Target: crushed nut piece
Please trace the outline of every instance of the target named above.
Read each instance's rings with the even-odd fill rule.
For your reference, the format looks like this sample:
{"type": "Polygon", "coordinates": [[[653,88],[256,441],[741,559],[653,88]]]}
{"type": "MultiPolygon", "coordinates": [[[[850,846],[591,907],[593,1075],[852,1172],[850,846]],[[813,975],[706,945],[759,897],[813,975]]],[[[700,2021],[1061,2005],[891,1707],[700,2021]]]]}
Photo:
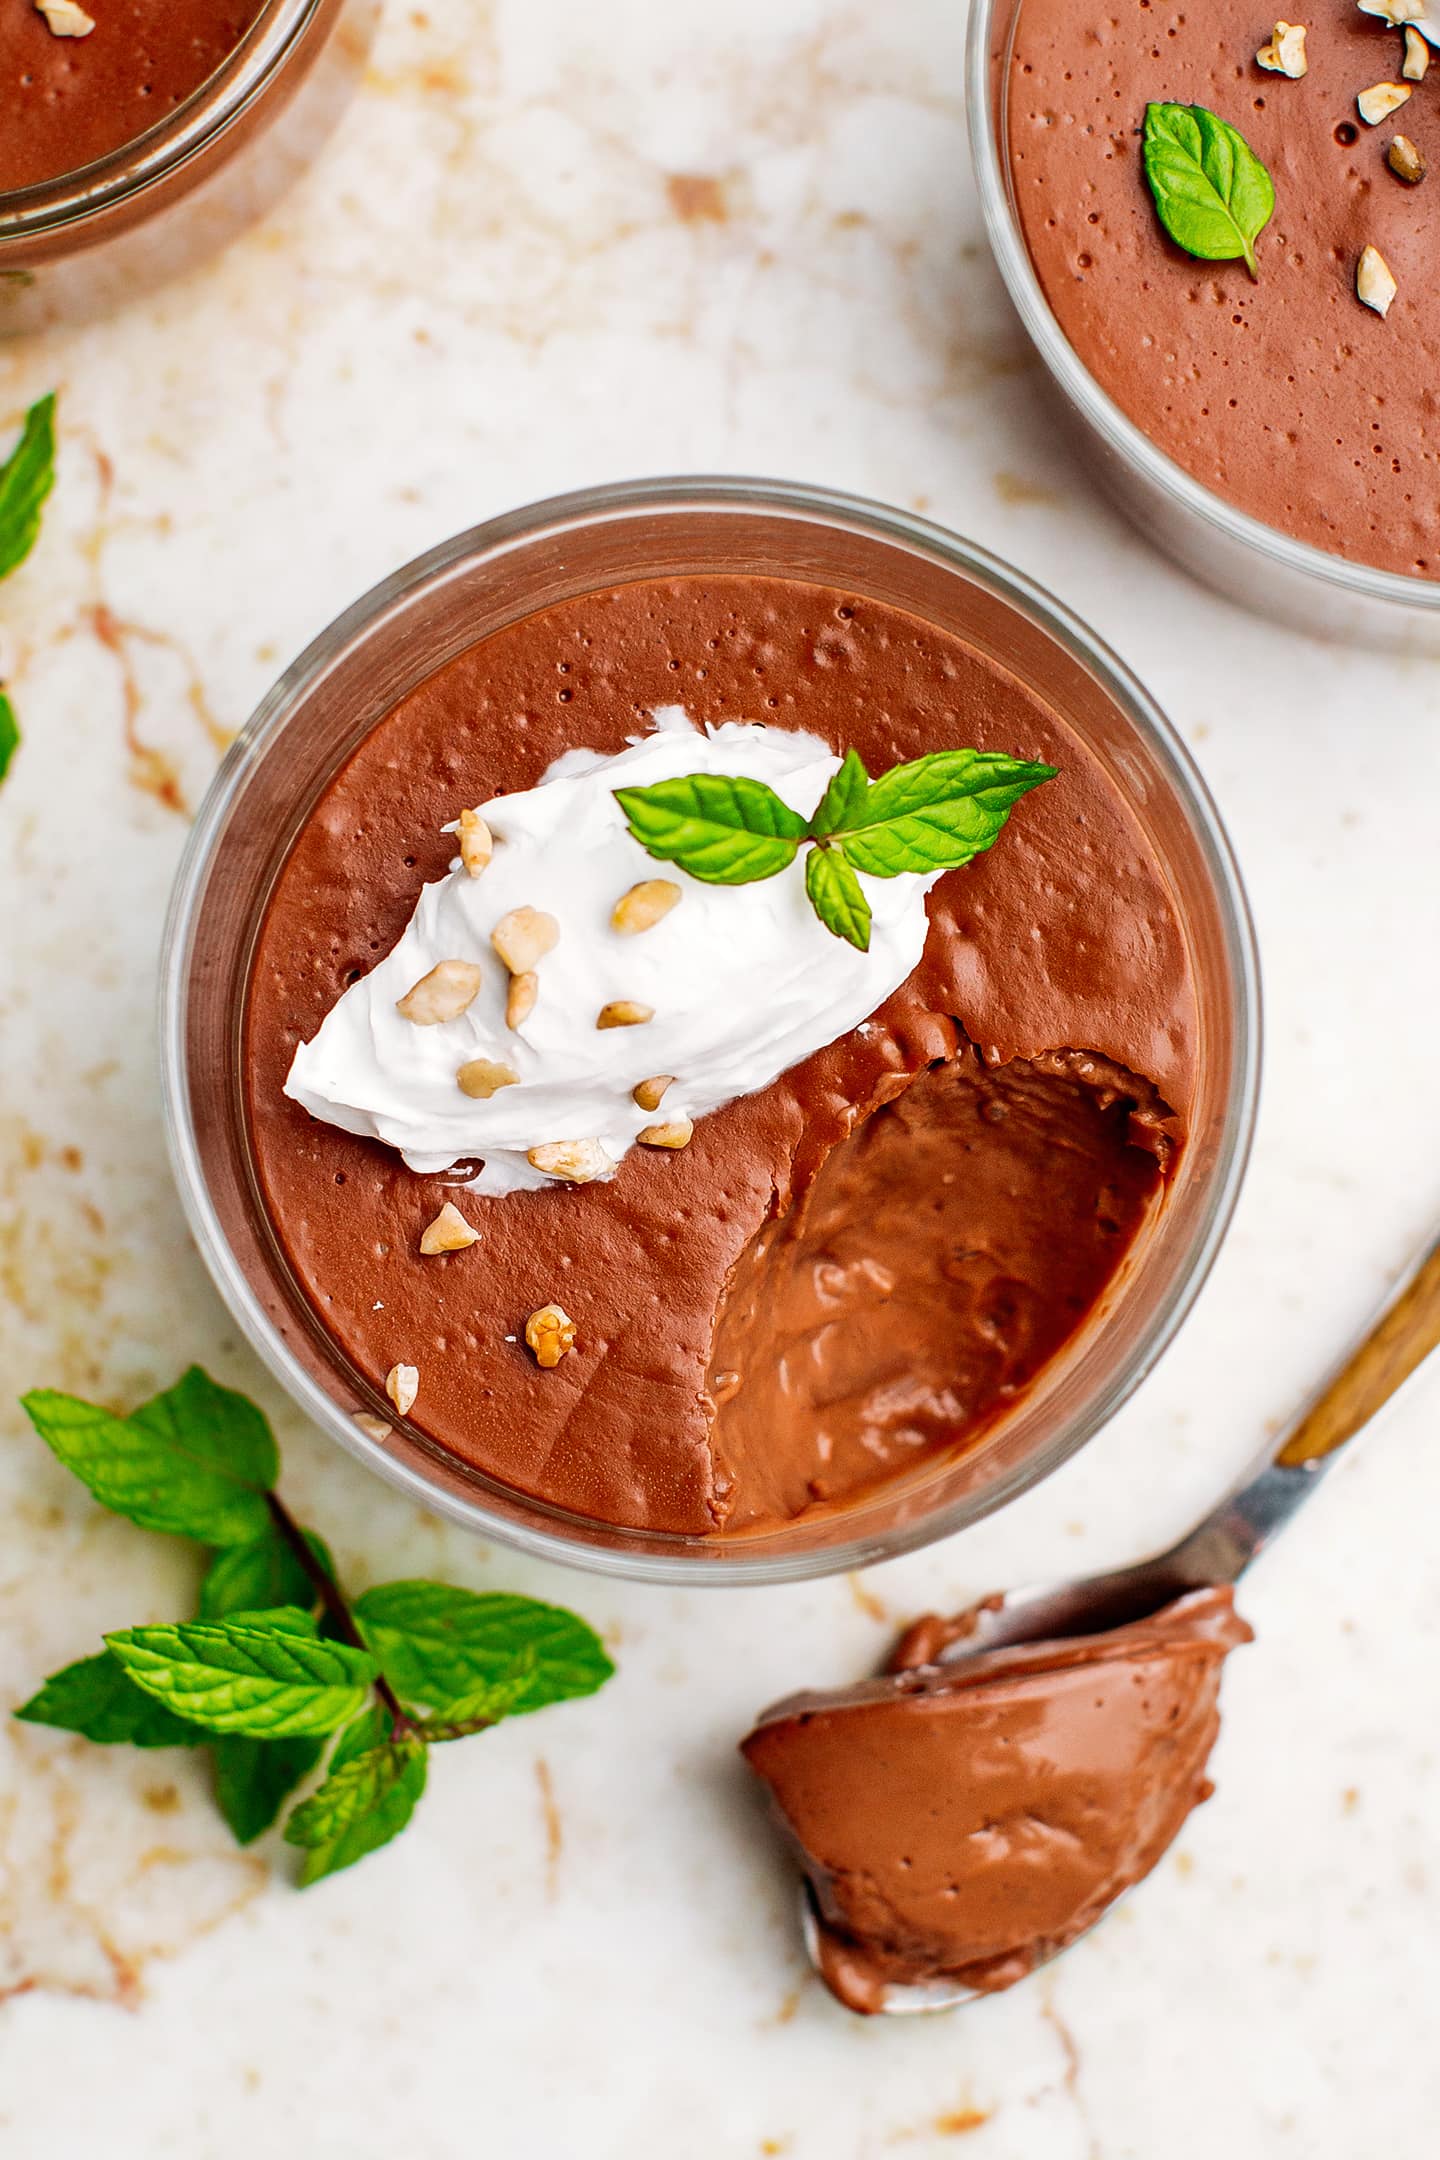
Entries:
{"type": "Polygon", "coordinates": [[[96,22],[73,0],[35,0],[36,8],[43,14],[52,33],[61,37],[82,37],[92,33],[96,22]]]}
{"type": "Polygon", "coordinates": [[[479,1235],[452,1202],[446,1202],[436,1217],[423,1231],[420,1242],[421,1255],[431,1256],[465,1249],[479,1241],[479,1235]]]}
{"type": "Polygon", "coordinates": [[[507,993],[506,1014],[507,1027],[517,1031],[534,1008],[538,993],[538,977],[533,971],[512,976],[507,993]]]}
{"type": "Polygon", "coordinates": [[[540,1144],[528,1150],[527,1159],[531,1166],[552,1177],[576,1184],[588,1183],[603,1176],[615,1166],[607,1152],[596,1139],[584,1139],[540,1144]]]}
{"type": "Polygon", "coordinates": [[[596,1029],[603,1030],[647,1024],[654,1019],[654,1007],[632,1000],[616,1000],[607,1003],[601,1009],[596,1020],[596,1029]]]}
{"type": "Polygon", "coordinates": [[[1292,79],[1299,79],[1307,73],[1308,65],[1305,48],[1306,26],[1277,20],[1270,40],[1256,55],[1258,65],[1269,71],[1281,73],[1292,79]]]}
{"type": "Polygon", "coordinates": [[[499,957],[512,975],[521,975],[533,970],[537,962],[555,947],[559,937],[559,925],[551,915],[528,907],[522,907],[506,913],[491,932],[491,942],[499,957]]]}
{"type": "Polygon", "coordinates": [[[1402,75],[1407,81],[1418,82],[1424,79],[1430,62],[1430,46],[1422,34],[1412,25],[1407,25],[1404,32],[1404,59],[1402,67],[1402,75]]]}
{"type": "Polygon", "coordinates": [[[401,1416],[407,1415],[413,1406],[418,1393],[419,1376],[417,1367],[397,1363],[386,1376],[385,1390],[401,1416]]]}
{"type": "Polygon", "coordinates": [[[1356,101],[1361,117],[1369,126],[1377,125],[1411,97],[1413,88],[1406,83],[1380,82],[1361,92],[1356,101]]]}
{"type": "Polygon", "coordinates": [[[650,1148],[674,1150],[682,1149],[688,1145],[693,1135],[693,1122],[686,1117],[674,1121],[651,1124],[642,1129],[638,1135],[640,1144],[650,1148]]]}
{"type": "Polygon", "coordinates": [[[428,1026],[447,1022],[463,1015],[477,995],[482,979],[481,969],[474,964],[458,960],[445,960],[438,963],[399,1000],[396,1008],[404,1018],[419,1026],[428,1026]]]}
{"type": "Polygon", "coordinates": [[[560,1306],[552,1304],[541,1308],[531,1314],[526,1322],[525,1339],[539,1366],[551,1370],[558,1365],[562,1357],[574,1349],[576,1338],[576,1325],[560,1306]]]}
{"type": "Polygon", "coordinates": [[[384,1444],[394,1436],[394,1428],[389,1422],[374,1414],[364,1411],[352,1412],[352,1421],[365,1436],[378,1444],[384,1444]]]}
{"type": "Polygon", "coordinates": [[[648,1112],[658,1109],[666,1092],[673,1083],[674,1076],[655,1076],[641,1081],[632,1089],[632,1098],[638,1107],[648,1112]]]}
{"type": "Polygon", "coordinates": [[[489,826],[477,811],[468,809],[461,813],[457,826],[457,836],[462,864],[470,878],[478,878],[488,866],[493,855],[493,837],[489,826]]]}
{"type": "Polygon", "coordinates": [[[627,936],[635,935],[650,930],[677,905],[682,896],[680,887],[672,881],[664,879],[650,879],[635,884],[618,901],[612,913],[611,924],[616,933],[627,936]]]}
{"type": "Polygon", "coordinates": [[[1362,303],[1384,318],[1387,314],[1398,289],[1397,282],[1384,259],[1376,248],[1367,244],[1361,255],[1357,271],[1356,286],[1357,295],[1362,303]]]}
{"type": "MultiPolygon", "coordinates": [[[[482,1058],[469,1061],[460,1067],[456,1075],[458,1087],[469,1098],[488,1101],[499,1090],[518,1083],[519,1075],[507,1064],[482,1058]]],[[[534,981],[534,977],[516,979],[534,981]]]]}
{"type": "Polygon", "coordinates": [[[1424,17],[1427,0],[1357,0],[1362,11],[1377,17],[1397,27],[1420,20],[1424,17]]]}
{"type": "Polygon", "coordinates": [[[1425,176],[1428,168],[1423,154],[1409,138],[1399,134],[1389,145],[1386,156],[1389,167],[1396,176],[1409,185],[1417,185],[1425,176]]]}

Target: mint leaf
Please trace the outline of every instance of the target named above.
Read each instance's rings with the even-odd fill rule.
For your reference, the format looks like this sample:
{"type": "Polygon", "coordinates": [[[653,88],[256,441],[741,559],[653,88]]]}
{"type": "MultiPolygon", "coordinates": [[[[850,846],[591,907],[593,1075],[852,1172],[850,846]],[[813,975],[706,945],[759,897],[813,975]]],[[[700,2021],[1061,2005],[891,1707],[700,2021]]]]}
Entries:
{"type": "Polygon", "coordinates": [[[83,1481],[99,1503],[145,1528],[191,1537],[220,1547],[246,1542],[268,1531],[271,1519],[263,1494],[278,1474],[278,1458],[266,1419],[245,1397],[220,1387],[194,1367],[176,1385],[123,1419],[70,1395],[45,1390],[28,1393],[21,1401],[33,1425],[61,1462],[83,1481]]]}
{"type": "Polygon", "coordinates": [[[14,753],[19,746],[20,736],[12,704],[4,692],[0,690],[0,782],[4,779],[14,753]]]}
{"type": "Polygon", "coordinates": [[[52,392],[33,405],[26,414],[19,442],[0,470],[0,579],[8,575],[26,559],[38,535],[42,508],[54,482],[54,419],[55,397],[52,392]]]}
{"type": "Polygon", "coordinates": [[[13,1713],[18,1719],[72,1731],[100,1744],[126,1743],[143,1748],[198,1745],[206,1738],[200,1727],[183,1721],[133,1683],[120,1662],[109,1650],[79,1661],[52,1675],[32,1698],[13,1713]]]}
{"type": "Polygon", "coordinates": [[[870,783],[866,768],[853,748],[846,753],[841,765],[832,778],[809,824],[810,835],[817,839],[826,837],[858,816],[869,793],[870,783]]]}
{"type": "Polygon", "coordinates": [[[615,1670],[594,1632],[570,1611],[508,1593],[479,1593],[427,1581],[403,1581],[375,1587],[354,1602],[354,1618],[402,1700],[426,1703],[438,1716],[457,1722],[470,1718],[519,1714],[595,1692],[615,1670]]]}
{"type": "Polygon", "coordinates": [[[746,778],[697,773],[644,787],[614,790],[633,837],[655,858],[673,862],[702,882],[741,885],[770,877],[793,861],[800,841],[807,837],[807,823],[766,784],[746,778]]]}
{"type": "Polygon", "coordinates": [[[333,1733],[361,1708],[377,1667],[374,1658],[347,1645],[316,1638],[309,1615],[293,1610],[221,1621],[140,1627],[105,1637],[132,1679],[178,1715],[218,1732],[244,1732],[261,1739],[333,1733]]]}
{"type": "MultiPolygon", "coordinates": [[[[287,1605],[308,1610],[316,1604],[316,1590],[289,1544],[273,1526],[263,1536],[221,1551],[212,1562],[200,1590],[198,1617],[207,1620],[287,1605]]],[[[304,1533],[317,1560],[333,1580],[335,1568],[327,1547],[314,1533],[304,1533]]]]}
{"type": "Polygon", "coordinates": [[[330,1757],[329,1770],[332,1774],[356,1756],[368,1752],[389,1737],[392,1727],[391,1713],[380,1702],[373,1702],[341,1731],[330,1757]]]}
{"type": "Polygon", "coordinates": [[[278,1740],[260,1740],[237,1734],[213,1737],[209,1742],[216,1804],[239,1844],[247,1846],[271,1827],[285,1801],[317,1764],[324,1746],[320,1740],[306,1737],[278,1740]]]}
{"type": "Polygon", "coordinates": [[[1270,174],[1237,130],[1204,107],[1153,102],[1146,107],[1143,144],[1144,169],[1162,225],[1181,248],[1204,261],[1243,258],[1252,278],[1259,279],[1254,243],[1274,212],[1276,196],[1270,174]]]}
{"type": "Polygon", "coordinates": [[[894,768],[872,784],[859,812],[833,835],[854,869],[879,877],[960,867],[991,846],[1003,828],[1012,805],[1027,792],[1056,775],[1055,767],[970,748],[933,754],[894,768]]]}
{"type": "Polygon", "coordinates": [[[806,890],[815,912],[825,927],[863,952],[869,949],[872,920],[871,910],[854,871],[843,854],[833,847],[815,848],[806,861],[806,890]]]}
{"type": "Polygon", "coordinates": [[[408,1823],[427,1781],[427,1751],[422,1740],[408,1736],[386,1740],[353,1756],[332,1772],[318,1791],[296,1809],[284,1829],[286,1841],[308,1849],[299,1877],[304,1886],[349,1866],[394,1838],[408,1823]]]}

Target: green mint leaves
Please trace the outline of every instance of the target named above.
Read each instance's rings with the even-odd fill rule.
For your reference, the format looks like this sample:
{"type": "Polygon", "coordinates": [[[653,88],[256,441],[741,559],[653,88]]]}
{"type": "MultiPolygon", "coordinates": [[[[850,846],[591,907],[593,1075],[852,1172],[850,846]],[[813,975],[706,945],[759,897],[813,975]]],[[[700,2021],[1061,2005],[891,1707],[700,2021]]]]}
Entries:
{"type": "Polygon", "coordinates": [[[869,950],[872,915],[856,873],[885,878],[961,867],[995,843],[1015,801],[1057,773],[1054,767],[970,748],[937,753],[900,765],[873,782],[857,752],[849,750],[810,820],[790,809],[770,786],[752,779],[700,774],[614,792],[633,837],[652,855],[707,883],[739,885],[765,879],[789,867],[803,844],[813,844],[805,872],[807,896],[824,927],[862,951],[869,950]]]}
{"type": "MultiPolygon", "coordinates": [[[[38,535],[43,507],[53,485],[55,452],[54,425],[55,396],[52,392],[31,406],[25,417],[20,438],[8,459],[0,467],[0,578],[7,576],[28,557],[38,535]]],[[[20,739],[13,706],[0,688],[0,782],[4,778],[20,739]]]]}
{"type": "Polygon", "coordinates": [[[1153,102],[1146,109],[1143,143],[1144,170],[1163,226],[1180,247],[1193,256],[1207,260],[1243,259],[1253,280],[1259,277],[1254,244],[1275,210],[1275,192],[1271,176],[1237,130],[1204,107],[1153,102]]]}
{"type": "Polygon", "coordinates": [[[400,1833],[424,1791],[430,1746],[483,1730],[503,1718],[594,1693],[615,1669],[592,1630],[566,1610],[504,1592],[481,1593],[423,1580],[383,1584],[348,1602],[324,1541],[294,1522],[274,1488],[279,1456],[268,1423],[255,1404],[193,1367],[172,1387],[125,1416],[46,1390],[23,1398],[35,1429],[102,1504],[147,1529],[181,1535],[210,1548],[194,1621],[121,1629],[105,1636],[105,1649],[54,1674],[15,1714],[108,1745],[208,1747],[217,1803],[238,1841],[246,1844],[270,1828],[337,1734],[325,1779],[289,1816],[285,1838],[305,1851],[299,1881],[309,1884],[354,1863],[400,1833]]]}

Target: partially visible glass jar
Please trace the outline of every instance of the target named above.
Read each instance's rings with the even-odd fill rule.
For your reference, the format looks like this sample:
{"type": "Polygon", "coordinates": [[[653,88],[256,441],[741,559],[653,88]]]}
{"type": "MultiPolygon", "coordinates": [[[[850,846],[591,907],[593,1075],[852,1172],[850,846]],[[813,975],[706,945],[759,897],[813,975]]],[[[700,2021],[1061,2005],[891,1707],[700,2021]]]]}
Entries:
{"type": "Polygon", "coordinates": [[[23,333],[100,314],[215,253],[248,224],[268,210],[309,162],[337,120],[363,72],[378,14],[378,0],[270,0],[216,72],[158,125],[79,170],[0,195],[0,335],[23,333]]]}

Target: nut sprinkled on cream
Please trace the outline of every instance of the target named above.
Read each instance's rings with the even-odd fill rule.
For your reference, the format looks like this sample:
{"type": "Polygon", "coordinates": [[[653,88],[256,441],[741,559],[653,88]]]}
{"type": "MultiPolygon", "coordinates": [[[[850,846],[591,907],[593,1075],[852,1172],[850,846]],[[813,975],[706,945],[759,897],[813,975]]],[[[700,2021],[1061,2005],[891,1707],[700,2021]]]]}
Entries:
{"type": "Polygon", "coordinates": [[[412,1408],[418,1395],[419,1373],[416,1367],[404,1364],[395,1364],[386,1376],[385,1390],[401,1416],[407,1415],[412,1408]]]}
{"type": "Polygon", "coordinates": [[[376,1414],[361,1410],[352,1413],[351,1421],[367,1438],[378,1444],[384,1444],[394,1436],[394,1427],[376,1414]]]}
{"type": "Polygon", "coordinates": [[[1357,108],[1363,120],[1370,126],[1377,125],[1407,101],[1412,96],[1412,87],[1406,83],[1380,82],[1361,92],[1356,99],[1357,108]]]}
{"type": "Polygon", "coordinates": [[[653,1149],[678,1150],[688,1146],[693,1135],[693,1124],[691,1120],[683,1118],[671,1122],[655,1123],[644,1127],[637,1136],[640,1144],[653,1149]]]}
{"type": "Polygon", "coordinates": [[[527,1161],[546,1176],[574,1184],[588,1183],[607,1176],[614,1168],[613,1160],[599,1142],[591,1139],[540,1144],[527,1150],[527,1161]]]}
{"type": "Polygon", "coordinates": [[[94,30],[96,22],[73,0],[35,0],[36,7],[44,16],[52,34],[62,37],[84,37],[94,30]]]}
{"type": "Polygon", "coordinates": [[[640,1081],[632,1090],[632,1099],[639,1108],[648,1112],[658,1109],[666,1092],[673,1084],[674,1076],[657,1075],[640,1081]]]}
{"type": "Polygon", "coordinates": [[[468,877],[479,877],[489,865],[493,854],[493,838],[489,825],[477,810],[467,809],[461,813],[456,827],[461,861],[468,877]]]}
{"type": "Polygon", "coordinates": [[[1277,21],[1269,42],[1258,51],[1256,57],[1259,66],[1269,71],[1281,73],[1292,79],[1303,78],[1308,68],[1305,45],[1306,25],[1277,21]]]}
{"type": "Polygon", "coordinates": [[[506,1005],[506,1026],[513,1031],[519,1029],[534,1009],[538,995],[538,976],[534,971],[512,976],[507,992],[506,1005]]]}
{"type": "Polygon", "coordinates": [[[634,1000],[622,999],[608,1002],[601,1008],[595,1023],[597,1029],[604,1030],[649,1024],[655,1017],[655,1007],[634,1000]]]}
{"type": "Polygon", "coordinates": [[[1398,290],[1397,282],[1380,252],[1372,245],[1367,245],[1361,255],[1357,271],[1356,284],[1357,295],[1363,304],[1385,318],[1398,290]]]}
{"type": "MultiPolygon", "coordinates": [[[[474,1100],[489,1100],[502,1088],[519,1084],[519,1075],[511,1065],[481,1057],[460,1066],[456,1076],[458,1086],[465,1095],[474,1100]]],[[[534,981],[533,977],[515,979],[534,981]]]]}
{"type": "Polygon", "coordinates": [[[497,924],[491,934],[491,944],[512,976],[525,974],[534,970],[538,961],[556,947],[560,934],[559,925],[553,916],[528,906],[509,911],[497,924]]]}
{"type": "Polygon", "coordinates": [[[574,1350],[577,1331],[575,1323],[559,1305],[551,1304],[534,1311],[526,1321],[525,1339],[539,1366],[544,1369],[555,1369],[562,1357],[574,1350]]]}
{"type": "Polygon", "coordinates": [[[617,934],[627,936],[640,934],[652,928],[678,904],[682,896],[680,887],[669,879],[648,879],[635,884],[622,897],[612,912],[611,925],[617,934]]]}
{"type": "Polygon", "coordinates": [[[1408,185],[1416,185],[1425,177],[1428,167],[1423,154],[1409,138],[1398,134],[1387,148],[1386,160],[1391,172],[1408,185]]]}
{"type": "Polygon", "coordinates": [[[480,967],[462,960],[448,959],[437,963],[396,1002],[396,1008],[404,1018],[418,1026],[431,1026],[457,1019],[466,1012],[478,993],[483,978],[480,967]]]}
{"type": "Polygon", "coordinates": [[[465,1249],[479,1242],[479,1234],[451,1202],[446,1202],[432,1222],[423,1231],[420,1242],[421,1255],[432,1256],[465,1249]]]}

